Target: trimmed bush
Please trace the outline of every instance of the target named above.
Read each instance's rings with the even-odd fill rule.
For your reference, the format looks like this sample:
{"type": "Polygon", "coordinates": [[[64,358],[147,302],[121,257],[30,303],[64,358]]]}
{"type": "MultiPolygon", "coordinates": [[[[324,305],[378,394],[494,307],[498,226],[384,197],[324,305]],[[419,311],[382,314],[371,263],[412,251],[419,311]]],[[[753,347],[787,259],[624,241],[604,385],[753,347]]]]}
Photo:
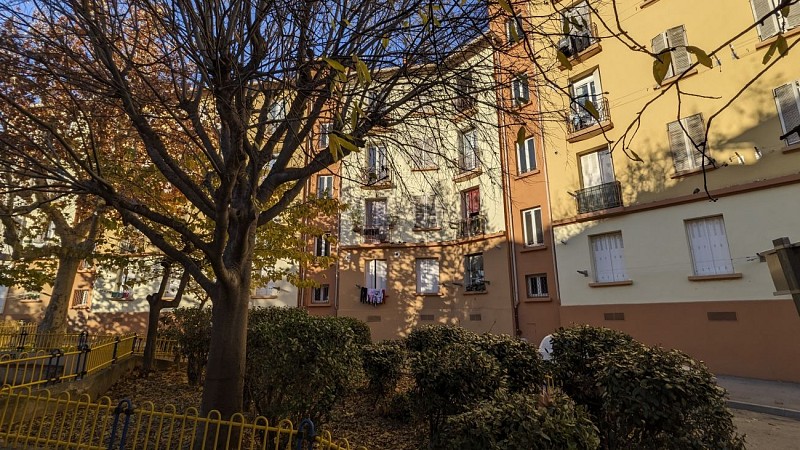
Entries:
{"type": "Polygon", "coordinates": [[[302,309],[270,307],[254,311],[251,315],[248,330],[247,363],[245,385],[246,400],[254,405],[258,413],[275,422],[288,417],[294,421],[309,418],[316,423],[324,423],[333,407],[351,393],[362,380],[360,355],[361,349],[351,328],[343,321],[327,317],[312,317],[302,309]]]}
{"type": "Polygon", "coordinates": [[[450,325],[427,325],[413,329],[406,339],[406,346],[409,351],[414,352],[423,352],[430,349],[439,349],[452,344],[459,344],[474,343],[479,336],[461,327],[450,325]]]}
{"type": "Polygon", "coordinates": [[[642,350],[644,346],[628,335],[611,329],[583,325],[569,328],[561,328],[552,335],[552,359],[546,363],[556,383],[561,386],[565,393],[577,403],[585,406],[598,424],[602,413],[602,391],[599,386],[601,365],[601,358],[621,350],[634,351],[642,350]]]}
{"type": "Polygon", "coordinates": [[[330,318],[333,320],[337,320],[347,327],[353,332],[355,341],[358,345],[367,346],[372,343],[370,327],[364,322],[355,318],[343,316],[339,316],[330,318]]]}
{"type": "Polygon", "coordinates": [[[190,385],[201,385],[205,368],[207,363],[210,344],[211,322],[211,308],[179,307],[161,316],[159,320],[159,337],[175,340],[178,344],[180,353],[187,360],[187,378],[190,385]]]}
{"type": "Polygon", "coordinates": [[[363,354],[363,368],[368,381],[368,392],[379,402],[388,399],[395,391],[404,369],[406,360],[406,350],[401,341],[385,341],[364,347],[363,354]]]}
{"type": "Polygon", "coordinates": [[[545,382],[545,372],[541,357],[537,347],[526,342],[507,335],[497,335],[485,334],[480,336],[478,344],[486,352],[496,358],[504,372],[508,389],[513,392],[539,390],[545,382]]]}
{"type": "Polygon", "coordinates": [[[633,351],[622,350],[604,357],[600,376],[603,392],[603,421],[600,425],[609,448],[744,449],[744,440],[736,434],[731,415],[726,405],[724,390],[718,387],[713,376],[703,364],[678,351],[667,351],[660,348],[644,348],[633,351]]]}
{"type": "Polygon", "coordinates": [[[436,448],[444,450],[532,450],[595,449],[600,445],[597,430],[591,421],[588,413],[559,390],[547,390],[541,393],[533,395],[517,393],[509,396],[501,395],[490,401],[484,402],[467,412],[448,418],[443,430],[440,444],[436,448]]]}

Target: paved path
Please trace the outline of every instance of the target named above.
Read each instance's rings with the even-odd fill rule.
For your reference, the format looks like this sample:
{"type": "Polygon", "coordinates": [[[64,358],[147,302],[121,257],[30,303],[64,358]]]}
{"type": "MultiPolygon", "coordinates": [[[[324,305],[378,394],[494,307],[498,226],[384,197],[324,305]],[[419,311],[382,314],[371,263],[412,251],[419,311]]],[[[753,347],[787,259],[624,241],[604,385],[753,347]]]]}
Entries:
{"type": "Polygon", "coordinates": [[[733,409],[734,422],[740,434],[745,434],[747,450],[793,450],[800,447],[800,421],[789,418],[743,410],[733,409]]]}
{"type": "Polygon", "coordinates": [[[726,376],[717,376],[718,384],[727,390],[729,395],[729,404],[732,408],[741,409],[795,419],[800,421],[800,383],[778,382],[726,376]]]}

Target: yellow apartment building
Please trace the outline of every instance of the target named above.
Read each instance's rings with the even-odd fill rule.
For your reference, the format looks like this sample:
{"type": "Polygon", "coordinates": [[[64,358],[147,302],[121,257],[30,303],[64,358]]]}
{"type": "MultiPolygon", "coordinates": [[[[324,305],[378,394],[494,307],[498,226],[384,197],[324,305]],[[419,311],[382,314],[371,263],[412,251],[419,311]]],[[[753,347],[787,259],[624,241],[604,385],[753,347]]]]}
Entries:
{"type": "Polygon", "coordinates": [[[784,236],[799,241],[800,136],[789,132],[800,124],[800,54],[793,50],[739,94],[763,68],[765,54],[781,33],[790,44],[800,38],[800,5],[791,6],[788,16],[770,13],[776,0],[645,0],[620,0],[612,3],[597,1],[559,1],[533,7],[534,12],[558,18],[547,23],[557,34],[569,30],[560,40],[536,42],[537,52],[549,54],[548,64],[538,75],[552,85],[541,91],[541,109],[545,113],[544,138],[563,325],[586,323],[620,329],[647,343],[680,349],[706,362],[715,373],[800,382],[800,318],[788,296],[773,296],[774,287],[759,253],[772,247],[772,239],[784,236]],[[669,57],[663,82],[655,82],[652,55],[630,50],[633,45],[669,57]],[[611,36],[618,20],[626,34],[621,40],[611,36]],[[726,42],[759,20],[761,24],[726,42]],[[708,60],[694,46],[709,54],[719,48],[708,60]],[[725,103],[738,96],[728,108],[725,103]]]}

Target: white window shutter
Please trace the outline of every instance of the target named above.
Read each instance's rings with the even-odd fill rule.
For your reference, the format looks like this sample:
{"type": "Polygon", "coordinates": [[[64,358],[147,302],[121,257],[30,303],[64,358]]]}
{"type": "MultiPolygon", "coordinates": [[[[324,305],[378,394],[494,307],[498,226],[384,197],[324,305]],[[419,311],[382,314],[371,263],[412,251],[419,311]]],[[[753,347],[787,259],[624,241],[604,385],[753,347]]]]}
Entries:
{"type": "Polygon", "coordinates": [[[785,30],[787,30],[800,26],[800,3],[795,3],[789,7],[789,13],[784,19],[784,26],[785,30]]]}
{"type": "MultiPolygon", "coordinates": [[[[800,125],[800,86],[797,81],[780,86],[773,91],[782,127],[784,133],[800,125]]],[[[786,138],[787,145],[791,145],[800,142],[800,133],[793,133],[786,138]]],[[[800,6],[796,7],[800,10],[800,6]]]]}
{"type": "Polygon", "coordinates": [[[715,264],[705,220],[700,219],[687,222],[687,230],[689,235],[692,258],[694,269],[694,274],[699,276],[715,274],[715,264]]]}
{"type": "Polygon", "coordinates": [[[607,149],[596,152],[599,160],[601,184],[609,183],[615,181],[615,177],[614,173],[612,156],[610,150],[607,149]]]}
{"type": "Polygon", "coordinates": [[[691,64],[691,58],[689,53],[686,48],[687,42],[684,25],[667,29],[666,33],[668,44],[674,50],[671,50],[672,64],[672,74],[677,75],[683,73],[691,64]]]}
{"type": "Polygon", "coordinates": [[[712,255],[714,263],[714,274],[724,274],[733,273],[733,267],[723,219],[722,217],[714,217],[705,220],[712,255]]]}
{"type": "Polygon", "coordinates": [[[583,188],[587,188],[596,186],[602,183],[602,178],[600,164],[597,152],[581,155],[580,160],[583,185],[583,188]]]}
{"type": "MultiPolygon", "coordinates": [[[[652,38],[651,42],[653,53],[658,54],[665,50],[669,47],[666,33],[661,33],[652,38]]],[[[671,64],[664,78],[671,78],[674,74],[671,64]]]]}
{"type": "Polygon", "coordinates": [[[780,30],[777,16],[774,14],[764,18],[769,13],[774,7],[771,0],[751,0],[752,5],[756,22],[758,23],[760,19],[765,18],[762,23],[757,26],[760,38],[763,40],[767,39],[777,34],[780,30]]]}
{"type": "Polygon", "coordinates": [[[682,129],[679,121],[668,123],[668,133],[672,155],[676,172],[682,172],[688,169],[688,157],[686,136],[682,129]]]}
{"type": "Polygon", "coordinates": [[[610,282],[614,281],[614,274],[611,254],[608,242],[607,236],[598,236],[593,238],[592,239],[592,252],[594,257],[595,269],[595,280],[598,282],[610,282]]]}
{"type": "MultiPolygon", "coordinates": [[[[699,148],[705,140],[705,129],[703,119],[701,113],[685,118],[685,126],[690,138],[687,141],[688,158],[692,168],[699,168],[703,163],[703,154],[695,146],[696,144],[699,148]]],[[[709,153],[707,144],[704,148],[705,153],[708,157],[709,153]]],[[[708,158],[706,158],[706,162],[708,162],[708,158]]]]}
{"type": "Polygon", "coordinates": [[[621,233],[616,233],[607,236],[609,248],[609,253],[611,261],[613,274],[613,281],[621,281],[628,280],[624,258],[624,248],[621,233]]]}

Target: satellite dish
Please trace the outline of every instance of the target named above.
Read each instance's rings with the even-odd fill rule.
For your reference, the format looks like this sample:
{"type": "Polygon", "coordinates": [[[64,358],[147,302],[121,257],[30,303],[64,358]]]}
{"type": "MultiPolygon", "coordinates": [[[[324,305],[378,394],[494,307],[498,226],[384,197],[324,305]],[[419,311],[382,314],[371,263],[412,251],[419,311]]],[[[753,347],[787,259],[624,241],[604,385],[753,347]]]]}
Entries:
{"type": "Polygon", "coordinates": [[[541,356],[543,360],[550,360],[552,357],[552,350],[553,352],[552,343],[552,335],[546,335],[542,340],[539,347],[539,351],[541,356]]]}

